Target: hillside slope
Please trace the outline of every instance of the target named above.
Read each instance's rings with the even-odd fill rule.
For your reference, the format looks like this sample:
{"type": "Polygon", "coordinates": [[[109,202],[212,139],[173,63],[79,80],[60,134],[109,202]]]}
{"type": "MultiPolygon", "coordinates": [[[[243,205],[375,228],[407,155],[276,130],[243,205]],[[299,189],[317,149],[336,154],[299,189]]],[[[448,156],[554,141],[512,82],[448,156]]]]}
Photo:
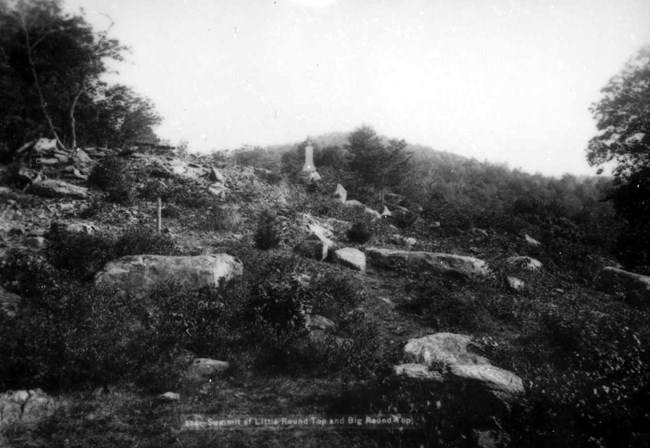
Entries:
{"type": "MultiPolygon", "coordinates": [[[[10,446],[411,446],[642,446],[650,440],[645,423],[650,413],[647,298],[643,288],[607,293],[595,290],[593,280],[605,266],[616,264],[603,254],[591,254],[579,242],[558,244],[549,233],[504,232],[494,228],[462,228],[389,203],[396,216],[380,218],[366,208],[333,199],[332,193],[289,183],[271,171],[246,166],[214,165],[209,157],[156,154],[121,154],[108,150],[88,149],[74,154],[34,153],[33,162],[3,168],[1,240],[3,312],[0,316],[0,391],[33,391],[23,394],[0,392],[0,440],[10,446]],[[167,270],[170,281],[141,294],[96,281],[111,259],[145,254],[185,258],[190,264],[178,271],[167,270]],[[243,273],[232,273],[233,280],[197,290],[195,257],[229,253],[243,263],[243,273]],[[196,431],[181,428],[196,415],[209,415],[232,424],[196,431]],[[375,421],[386,415],[401,415],[405,420],[383,423],[375,421]],[[157,198],[161,198],[161,233],[157,233],[157,198]],[[261,251],[264,241],[275,247],[261,251]]],[[[154,275],[134,265],[132,275],[154,275]]]]}

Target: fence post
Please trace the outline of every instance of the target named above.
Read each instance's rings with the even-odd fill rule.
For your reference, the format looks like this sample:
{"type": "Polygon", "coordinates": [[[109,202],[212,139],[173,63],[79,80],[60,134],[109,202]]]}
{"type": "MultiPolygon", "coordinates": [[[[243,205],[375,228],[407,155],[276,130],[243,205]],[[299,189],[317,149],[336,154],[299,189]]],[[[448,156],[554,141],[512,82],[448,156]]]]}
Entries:
{"type": "Polygon", "coordinates": [[[160,233],[161,233],[162,228],[161,217],[161,197],[158,197],[157,204],[157,232],[160,233]]]}

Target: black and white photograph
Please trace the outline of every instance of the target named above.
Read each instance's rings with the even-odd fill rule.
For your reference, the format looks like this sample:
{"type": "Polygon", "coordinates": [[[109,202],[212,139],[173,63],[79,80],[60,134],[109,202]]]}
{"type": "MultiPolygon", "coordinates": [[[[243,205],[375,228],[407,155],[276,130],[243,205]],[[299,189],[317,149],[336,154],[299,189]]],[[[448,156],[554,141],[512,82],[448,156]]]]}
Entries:
{"type": "Polygon", "coordinates": [[[0,0],[0,447],[19,448],[429,448],[650,448],[650,0],[0,0]]]}

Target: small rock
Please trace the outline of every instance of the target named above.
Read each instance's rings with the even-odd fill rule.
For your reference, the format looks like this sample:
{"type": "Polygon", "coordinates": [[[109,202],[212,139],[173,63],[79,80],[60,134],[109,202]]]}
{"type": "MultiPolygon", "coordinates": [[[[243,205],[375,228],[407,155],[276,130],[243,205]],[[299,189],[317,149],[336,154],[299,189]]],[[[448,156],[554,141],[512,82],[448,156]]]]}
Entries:
{"type": "Polygon", "coordinates": [[[24,244],[28,247],[35,249],[43,249],[47,247],[48,241],[44,238],[41,236],[36,236],[34,237],[29,237],[25,239],[24,244]]]}
{"type": "Polygon", "coordinates": [[[334,322],[322,316],[318,315],[312,316],[307,316],[306,323],[308,329],[315,330],[322,330],[333,329],[335,326],[334,322]]]}
{"type": "Polygon", "coordinates": [[[221,373],[225,372],[230,366],[228,362],[206,358],[195,358],[189,367],[186,372],[186,378],[192,380],[204,380],[221,373]]]}
{"type": "Polygon", "coordinates": [[[542,268],[543,264],[539,261],[528,256],[512,256],[507,259],[508,263],[509,263],[522,269],[533,271],[536,271],[542,268]]]}
{"type": "Polygon", "coordinates": [[[527,243],[535,247],[540,246],[541,244],[540,242],[531,237],[527,234],[524,234],[524,237],[527,243]]]}
{"type": "Polygon", "coordinates": [[[507,279],[508,284],[511,290],[516,291],[522,291],[525,287],[525,282],[522,280],[515,277],[510,277],[510,275],[507,279]]]}
{"type": "Polygon", "coordinates": [[[165,392],[167,393],[160,394],[158,397],[160,400],[169,402],[178,401],[180,400],[180,396],[178,393],[170,392],[165,392]]]}
{"type": "Polygon", "coordinates": [[[347,192],[344,187],[340,184],[337,184],[336,189],[333,195],[336,200],[342,203],[346,203],[347,197],[347,192]]]}

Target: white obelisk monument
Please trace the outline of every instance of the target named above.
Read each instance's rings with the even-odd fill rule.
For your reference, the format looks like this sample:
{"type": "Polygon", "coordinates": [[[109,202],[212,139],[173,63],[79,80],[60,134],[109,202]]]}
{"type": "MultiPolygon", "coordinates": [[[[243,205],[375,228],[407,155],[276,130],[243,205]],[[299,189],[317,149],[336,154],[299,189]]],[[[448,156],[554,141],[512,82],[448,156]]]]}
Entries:
{"type": "Polygon", "coordinates": [[[313,160],[313,147],[310,141],[308,141],[306,146],[305,149],[305,162],[302,170],[304,174],[305,173],[310,173],[316,171],[313,160]]]}

